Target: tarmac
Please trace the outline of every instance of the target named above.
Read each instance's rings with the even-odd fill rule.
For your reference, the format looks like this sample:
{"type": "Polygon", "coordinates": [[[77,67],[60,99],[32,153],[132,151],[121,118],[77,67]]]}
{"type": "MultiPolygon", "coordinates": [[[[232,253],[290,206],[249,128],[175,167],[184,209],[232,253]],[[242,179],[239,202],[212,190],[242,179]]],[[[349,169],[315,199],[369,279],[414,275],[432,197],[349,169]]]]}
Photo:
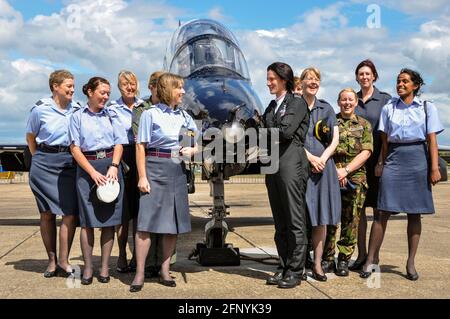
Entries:
{"type": "MultiPolygon", "coordinates": [[[[176,299],[293,299],[384,298],[388,299],[405,298],[450,298],[450,213],[448,209],[450,202],[450,183],[439,184],[433,188],[436,214],[422,217],[422,236],[416,260],[416,267],[421,279],[414,282],[407,280],[405,268],[407,256],[406,215],[402,214],[391,218],[380,255],[381,272],[373,274],[369,280],[359,278],[359,273],[351,272],[349,277],[339,277],[328,273],[328,282],[317,282],[310,277],[296,288],[284,290],[265,285],[266,278],[275,270],[276,266],[251,260],[241,260],[241,266],[203,267],[194,260],[187,260],[196,243],[204,241],[204,225],[209,220],[208,211],[211,204],[208,184],[196,184],[197,192],[189,196],[193,231],[180,236],[177,245],[177,262],[172,267],[172,275],[176,278],[177,288],[164,287],[153,279],[147,279],[141,292],[132,294],[128,292],[134,274],[120,274],[115,271],[118,252],[116,243],[110,261],[111,283],[103,284],[95,280],[91,286],[80,286],[79,274],[83,264],[79,240],[79,228],[76,234],[71,253],[71,262],[76,270],[75,278],[56,277],[47,279],[42,276],[48,261],[40,235],[39,226],[39,213],[28,184],[0,184],[0,298],[7,299],[25,298],[52,299],[62,298],[105,299],[165,298],[176,299]]],[[[226,240],[243,253],[254,258],[275,257],[274,228],[265,185],[261,183],[251,184],[225,184],[226,203],[230,206],[227,221],[231,229],[226,240]]],[[[100,231],[95,231],[94,264],[98,270],[100,263],[100,231]]],[[[372,212],[368,208],[369,230],[372,212]]]]}

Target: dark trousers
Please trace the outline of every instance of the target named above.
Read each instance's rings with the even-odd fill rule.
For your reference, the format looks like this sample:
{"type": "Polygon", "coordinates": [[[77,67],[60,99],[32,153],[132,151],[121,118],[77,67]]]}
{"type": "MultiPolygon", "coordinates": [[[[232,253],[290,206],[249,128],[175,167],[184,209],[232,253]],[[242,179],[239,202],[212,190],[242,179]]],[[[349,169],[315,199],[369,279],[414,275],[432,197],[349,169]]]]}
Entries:
{"type": "Polygon", "coordinates": [[[280,149],[280,155],[279,168],[278,172],[274,174],[266,175],[266,185],[275,226],[275,242],[280,259],[280,264],[279,268],[286,274],[301,275],[304,269],[307,251],[307,228],[306,213],[305,192],[309,166],[304,148],[293,144],[284,149],[280,149]]]}

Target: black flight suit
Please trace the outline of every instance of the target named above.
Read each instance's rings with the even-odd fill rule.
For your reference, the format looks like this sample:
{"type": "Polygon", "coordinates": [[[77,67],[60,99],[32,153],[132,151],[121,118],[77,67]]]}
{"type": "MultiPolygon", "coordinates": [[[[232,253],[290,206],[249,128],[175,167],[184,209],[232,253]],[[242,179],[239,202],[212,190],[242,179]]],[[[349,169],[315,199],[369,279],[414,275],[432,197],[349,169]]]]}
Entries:
{"type": "Polygon", "coordinates": [[[266,185],[275,226],[275,241],[280,259],[279,271],[285,276],[292,275],[300,277],[302,275],[307,253],[306,216],[306,205],[305,201],[306,185],[309,173],[309,163],[303,146],[309,123],[309,113],[307,105],[303,98],[287,93],[277,112],[275,113],[276,104],[275,100],[271,101],[263,116],[263,121],[266,128],[277,128],[279,132],[279,168],[276,173],[266,175],[266,185]]]}

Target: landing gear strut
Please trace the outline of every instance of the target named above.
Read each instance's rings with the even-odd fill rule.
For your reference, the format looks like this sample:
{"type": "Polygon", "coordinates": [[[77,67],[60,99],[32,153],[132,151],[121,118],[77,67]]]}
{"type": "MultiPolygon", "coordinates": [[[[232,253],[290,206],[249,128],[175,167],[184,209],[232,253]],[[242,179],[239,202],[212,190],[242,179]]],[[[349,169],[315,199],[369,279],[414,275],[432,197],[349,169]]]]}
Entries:
{"type": "Polygon", "coordinates": [[[239,249],[232,246],[232,244],[226,243],[226,237],[229,230],[225,218],[227,214],[227,207],[224,201],[224,172],[219,168],[216,175],[210,177],[211,189],[211,194],[213,198],[213,207],[210,212],[211,218],[205,226],[205,233],[206,237],[204,243],[198,243],[196,248],[197,260],[203,266],[240,266],[240,258],[239,249]]]}

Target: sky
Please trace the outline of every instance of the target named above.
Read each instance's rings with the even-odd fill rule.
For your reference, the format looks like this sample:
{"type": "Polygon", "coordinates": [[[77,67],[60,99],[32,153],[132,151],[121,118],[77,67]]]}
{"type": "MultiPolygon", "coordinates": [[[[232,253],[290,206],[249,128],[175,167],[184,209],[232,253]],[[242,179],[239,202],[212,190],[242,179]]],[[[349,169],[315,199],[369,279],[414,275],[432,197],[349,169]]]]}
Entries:
{"type": "Polygon", "coordinates": [[[369,57],[376,64],[380,77],[376,84],[379,89],[395,95],[396,76],[401,68],[408,67],[419,71],[426,81],[421,98],[434,101],[446,130],[437,137],[440,145],[450,145],[450,38],[450,4],[448,0],[383,0],[315,1],[285,0],[280,2],[255,0],[222,0],[218,1],[196,0],[130,0],[0,0],[0,143],[24,143],[25,128],[30,108],[40,98],[49,96],[48,77],[53,70],[64,68],[74,72],[76,88],[75,100],[86,102],[80,88],[90,77],[98,75],[108,78],[113,85],[111,99],[119,98],[116,86],[118,72],[125,68],[135,72],[140,80],[142,95],[147,95],[146,82],[151,73],[162,68],[166,47],[179,23],[199,18],[209,18],[219,21],[229,28],[237,38],[247,62],[253,85],[263,104],[267,106],[271,99],[266,86],[266,67],[274,61],[282,61],[291,65],[298,76],[305,67],[314,66],[322,71],[322,81],[318,97],[326,100],[336,108],[337,93],[344,87],[359,89],[354,76],[354,68],[361,61],[369,57]]]}

